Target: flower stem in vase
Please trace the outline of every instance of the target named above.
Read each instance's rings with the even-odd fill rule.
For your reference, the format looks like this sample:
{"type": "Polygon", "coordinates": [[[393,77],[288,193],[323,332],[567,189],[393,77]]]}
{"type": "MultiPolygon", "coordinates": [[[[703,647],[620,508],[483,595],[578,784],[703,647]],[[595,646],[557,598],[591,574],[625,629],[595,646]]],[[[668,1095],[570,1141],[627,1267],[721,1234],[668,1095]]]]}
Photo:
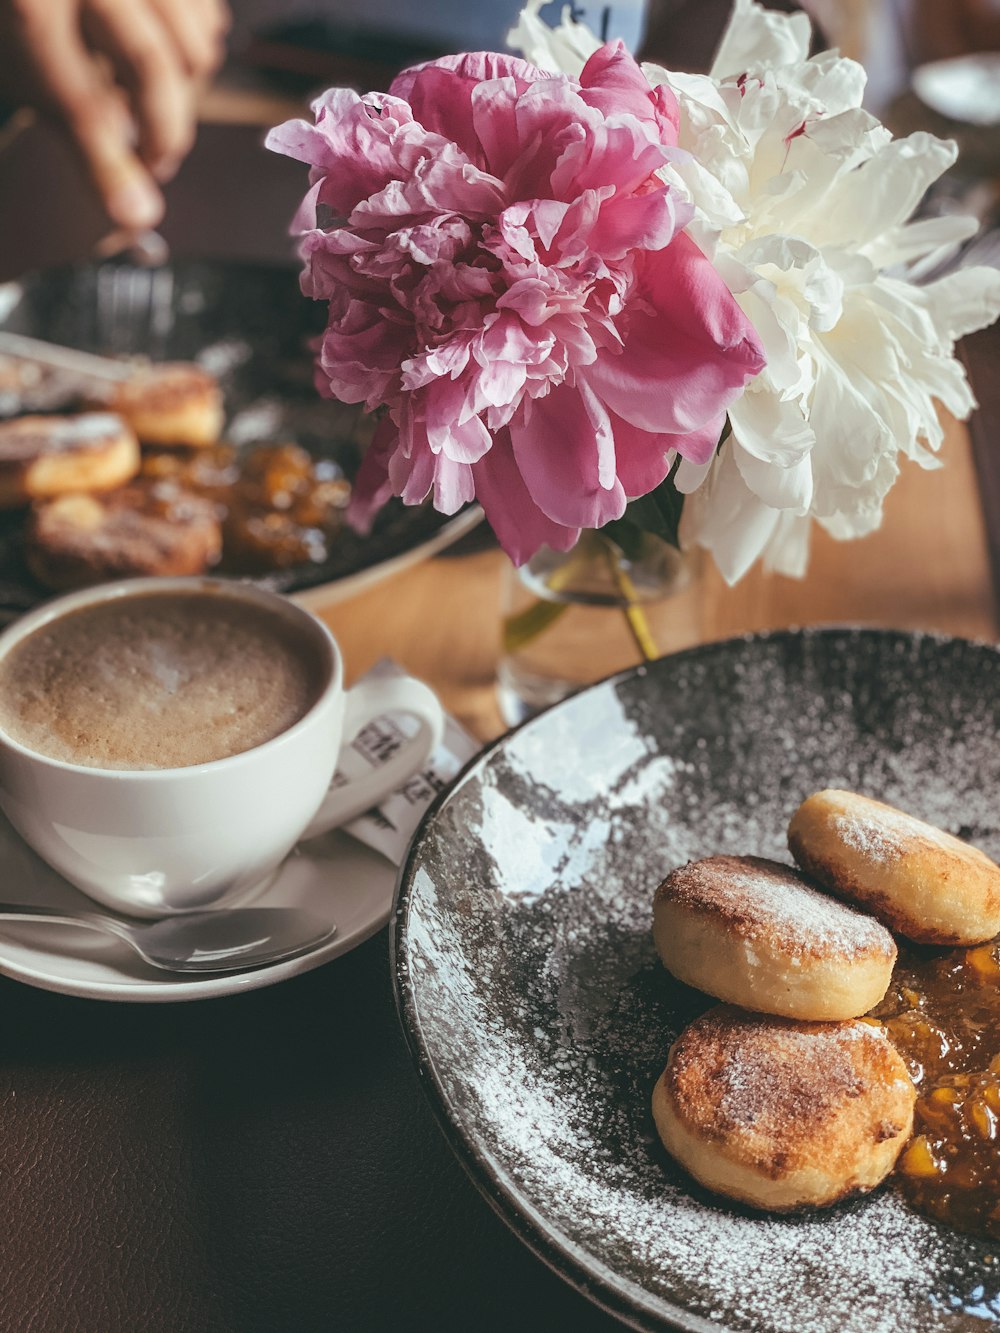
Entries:
{"type": "Polygon", "coordinates": [[[624,563],[622,553],[611,539],[601,538],[612,579],[620,591],[622,598],[622,607],[628,626],[642,659],[646,661],[653,661],[660,655],[638,595],[624,563]]]}
{"type": "Polygon", "coordinates": [[[545,548],[518,570],[511,566],[505,574],[503,614],[503,650],[498,669],[498,691],[503,718],[512,724],[565,697],[593,681],[698,641],[700,630],[700,589],[692,559],[650,533],[640,534],[637,546],[625,549],[605,532],[589,531],[568,554],[545,548]]]}

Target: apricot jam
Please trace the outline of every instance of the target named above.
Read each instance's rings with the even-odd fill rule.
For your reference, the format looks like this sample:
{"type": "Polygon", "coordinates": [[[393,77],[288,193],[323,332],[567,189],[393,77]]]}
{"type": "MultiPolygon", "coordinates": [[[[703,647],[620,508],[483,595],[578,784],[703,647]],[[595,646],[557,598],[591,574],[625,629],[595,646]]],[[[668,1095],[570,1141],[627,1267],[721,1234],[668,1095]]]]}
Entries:
{"type": "Polygon", "coordinates": [[[215,502],[223,520],[222,571],[243,574],[262,574],[304,564],[324,562],[343,520],[343,512],[350,495],[350,486],[332,462],[315,458],[295,443],[260,444],[241,454],[226,443],[199,450],[147,452],[143,464],[143,475],[170,480],[215,502]]]}
{"type": "Polygon", "coordinates": [[[957,1229],[1000,1239],[1000,941],[967,949],[902,953],[888,994],[872,1015],[882,1021],[908,1066],[918,1090],[913,1137],[895,1168],[914,1207],[957,1229]]]}

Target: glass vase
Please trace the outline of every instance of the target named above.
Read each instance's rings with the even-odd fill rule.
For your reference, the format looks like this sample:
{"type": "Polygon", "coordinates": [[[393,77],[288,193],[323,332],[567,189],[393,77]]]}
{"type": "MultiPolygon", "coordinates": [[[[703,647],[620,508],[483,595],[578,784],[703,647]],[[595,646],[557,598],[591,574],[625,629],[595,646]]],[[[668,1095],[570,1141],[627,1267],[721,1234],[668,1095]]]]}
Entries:
{"type": "Polygon", "coordinates": [[[512,565],[505,570],[502,594],[502,648],[497,681],[500,710],[507,725],[514,725],[590,683],[637,664],[695,644],[701,638],[701,561],[697,553],[683,553],[648,532],[627,553],[601,532],[585,532],[573,550],[563,553],[544,548],[520,569],[512,565]]]}

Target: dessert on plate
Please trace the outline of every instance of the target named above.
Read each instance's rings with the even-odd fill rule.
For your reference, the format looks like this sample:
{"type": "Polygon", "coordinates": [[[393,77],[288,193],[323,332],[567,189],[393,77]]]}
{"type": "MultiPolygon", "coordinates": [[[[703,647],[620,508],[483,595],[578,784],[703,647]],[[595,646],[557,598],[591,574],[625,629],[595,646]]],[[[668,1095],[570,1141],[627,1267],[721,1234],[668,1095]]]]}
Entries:
{"type": "Polygon", "coordinates": [[[677,1037],[653,1093],[653,1116],[663,1144],[694,1178],[715,1192],[770,1212],[822,1206],[875,1187],[895,1168],[913,1205],[952,1226],[1000,1239],[1000,942],[990,942],[1000,929],[1000,869],[979,849],[902,811],[854,793],[828,790],[807,798],[791,818],[788,840],[800,870],[755,857],[715,856],[674,870],[656,892],[653,933],[661,959],[676,978],[727,1003],[698,1018],[677,1037]],[[907,938],[899,956],[890,929],[907,938]]]}

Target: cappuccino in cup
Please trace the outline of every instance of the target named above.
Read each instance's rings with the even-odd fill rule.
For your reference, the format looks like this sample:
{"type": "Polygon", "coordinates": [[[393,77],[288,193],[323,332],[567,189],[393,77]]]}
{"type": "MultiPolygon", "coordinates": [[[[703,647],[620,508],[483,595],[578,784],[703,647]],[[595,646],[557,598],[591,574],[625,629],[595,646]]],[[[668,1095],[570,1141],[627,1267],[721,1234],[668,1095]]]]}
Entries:
{"type": "Polygon", "coordinates": [[[253,748],[278,736],[301,719],[319,699],[326,673],[313,636],[268,608],[221,594],[151,591],[143,594],[84,606],[35,629],[0,660],[0,729],[29,750],[71,764],[113,770],[173,769],[220,760],[253,748]]]}
{"type": "Polygon", "coordinates": [[[251,585],[216,578],[126,580],[66,595],[24,616],[0,634],[0,808],[21,835],[59,874],[104,905],[133,916],[157,917],[234,902],[261,891],[296,843],[346,823],[407,782],[423,766],[442,734],[441,706],[426,685],[407,677],[362,682],[347,691],[338,646],[324,623],[286,598],[251,585]],[[393,711],[413,716],[419,728],[384,765],[348,782],[333,781],[340,749],[377,717],[393,711]]]}

